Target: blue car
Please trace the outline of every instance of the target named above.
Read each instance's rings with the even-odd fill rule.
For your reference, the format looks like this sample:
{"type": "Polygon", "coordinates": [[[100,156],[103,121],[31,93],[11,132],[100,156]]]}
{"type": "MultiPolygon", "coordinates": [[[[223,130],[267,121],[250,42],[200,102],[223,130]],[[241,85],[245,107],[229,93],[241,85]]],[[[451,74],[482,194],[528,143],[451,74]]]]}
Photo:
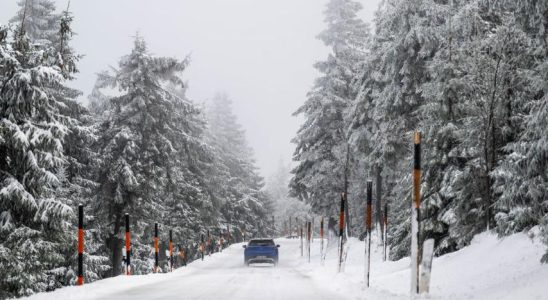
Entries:
{"type": "Polygon", "coordinates": [[[244,262],[246,266],[248,266],[253,263],[271,263],[277,266],[278,262],[278,249],[280,246],[274,243],[273,239],[253,239],[249,241],[247,245],[243,245],[244,251],[244,262]]]}

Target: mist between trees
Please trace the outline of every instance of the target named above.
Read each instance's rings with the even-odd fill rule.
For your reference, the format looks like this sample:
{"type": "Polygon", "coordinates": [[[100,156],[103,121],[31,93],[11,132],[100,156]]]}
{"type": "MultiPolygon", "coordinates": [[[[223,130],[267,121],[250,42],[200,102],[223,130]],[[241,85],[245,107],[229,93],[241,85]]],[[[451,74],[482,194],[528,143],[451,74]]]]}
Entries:
{"type": "Polygon", "coordinates": [[[115,67],[99,74],[87,108],[74,101],[83,93],[66,85],[77,75],[80,56],[71,46],[73,16],[68,9],[58,14],[52,0],[19,1],[20,10],[10,24],[0,28],[0,298],[23,296],[73,284],[76,280],[76,205],[83,204],[86,211],[85,277],[87,282],[119,274],[122,269],[123,215],[132,215],[132,266],[134,274],[152,273],[151,248],[154,222],[160,223],[160,241],[166,242],[168,229],[172,229],[175,245],[196,250],[200,236],[209,230],[214,236],[229,224],[235,238],[272,235],[289,217],[308,218],[321,215],[334,220],[341,191],[348,194],[347,217],[350,235],[362,235],[366,181],[374,181],[374,211],[379,220],[385,203],[389,205],[391,225],[388,234],[391,260],[409,255],[412,153],[412,131],[422,131],[423,171],[421,213],[423,238],[434,238],[436,255],[454,251],[466,246],[475,234],[489,229],[505,235],[540,225],[540,233],[548,243],[548,1],[426,0],[384,0],[376,15],[374,28],[356,17],[362,5],[350,0],[330,0],[325,11],[326,29],[317,36],[332,50],[327,58],[315,64],[321,75],[295,114],[304,116],[304,122],[294,138],[296,165],[289,180],[285,165],[266,191],[227,95],[217,94],[207,108],[185,97],[186,84],[182,78],[190,59],[152,56],[143,37],[135,36],[134,45],[115,67]]]}

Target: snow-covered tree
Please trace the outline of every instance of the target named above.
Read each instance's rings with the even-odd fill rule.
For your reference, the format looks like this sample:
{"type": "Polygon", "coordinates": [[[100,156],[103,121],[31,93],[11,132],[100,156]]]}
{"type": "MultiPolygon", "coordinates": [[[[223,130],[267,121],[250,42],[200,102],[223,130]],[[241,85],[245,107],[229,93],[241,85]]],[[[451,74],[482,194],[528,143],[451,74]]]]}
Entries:
{"type": "Polygon", "coordinates": [[[178,209],[180,218],[190,225],[194,220],[186,214],[196,210],[203,214],[211,204],[207,193],[201,186],[200,177],[195,175],[200,169],[194,165],[195,153],[201,151],[200,126],[196,116],[198,111],[191,102],[167,88],[168,84],[183,87],[183,82],[180,76],[188,64],[188,59],[181,61],[174,58],[156,57],[149,54],[145,41],[137,35],[131,54],[125,56],[120,60],[119,69],[112,74],[102,73],[100,79],[101,87],[118,88],[119,95],[109,99],[100,128],[101,135],[98,144],[102,158],[99,174],[100,192],[94,204],[97,215],[102,218],[109,227],[104,229],[111,255],[114,276],[120,272],[121,260],[121,232],[124,214],[129,212],[135,225],[133,230],[140,239],[135,239],[134,252],[135,274],[150,272],[150,250],[148,246],[152,232],[153,220],[175,223],[170,215],[178,209]]]}
{"type": "Polygon", "coordinates": [[[253,159],[252,149],[248,145],[245,138],[245,134],[232,111],[232,102],[226,94],[218,94],[213,97],[207,111],[208,127],[208,143],[214,149],[216,158],[215,166],[217,179],[220,184],[216,193],[220,201],[223,222],[231,224],[239,230],[244,230],[250,235],[264,236],[272,232],[273,226],[271,219],[272,212],[268,208],[269,199],[262,189],[264,185],[263,180],[259,175],[253,159]]]}
{"type": "Polygon", "coordinates": [[[290,167],[289,163],[287,163],[280,159],[277,170],[267,178],[265,190],[271,199],[276,223],[277,232],[282,233],[289,234],[290,225],[293,233],[298,225],[294,220],[311,221],[314,215],[312,213],[310,205],[289,195],[289,183],[291,178],[290,167]]]}
{"type": "Polygon", "coordinates": [[[0,277],[0,289],[3,297],[27,295],[37,291],[46,291],[66,283],[67,268],[65,257],[72,245],[67,231],[72,211],[68,203],[55,197],[56,191],[61,185],[63,171],[67,164],[64,145],[70,130],[78,122],[74,117],[67,113],[65,100],[58,98],[58,90],[64,88],[65,78],[62,68],[53,61],[48,59],[55,52],[51,48],[37,49],[31,46],[24,24],[19,26],[11,42],[7,42],[7,29],[2,29],[0,44],[0,120],[0,152],[2,156],[0,163],[0,225],[0,264],[3,271],[0,277]]]}
{"type": "Polygon", "coordinates": [[[29,38],[31,43],[42,44],[42,45],[49,44],[50,46],[57,43],[59,39],[59,33],[61,25],[61,16],[55,12],[56,9],[55,2],[51,0],[19,0],[18,5],[20,8],[16,15],[9,21],[16,26],[23,26],[29,38]]]}
{"type": "Polygon", "coordinates": [[[542,201],[525,195],[532,180],[525,175],[525,168],[514,167],[524,156],[523,145],[537,142],[532,133],[537,127],[528,123],[539,117],[536,109],[544,96],[542,62],[546,61],[545,18],[546,6],[535,1],[499,1],[494,3],[477,0],[449,1],[384,1],[376,15],[376,33],[372,40],[368,57],[361,65],[359,94],[353,108],[351,145],[359,163],[376,170],[375,166],[380,166],[385,189],[384,198],[391,202],[393,225],[389,234],[393,258],[401,257],[409,252],[409,216],[411,177],[411,138],[409,133],[416,129],[423,131],[423,177],[421,213],[423,238],[435,238],[437,254],[458,249],[468,244],[475,234],[495,226],[502,235],[543,223],[540,217],[542,201]]]}
{"type": "MultiPolygon", "coordinates": [[[[310,204],[315,212],[328,216],[335,214],[338,206],[336,201],[342,192],[349,192],[352,173],[351,167],[353,159],[349,143],[348,118],[349,108],[356,96],[357,90],[353,83],[358,71],[360,64],[365,57],[370,36],[368,25],[361,20],[357,15],[362,8],[360,3],[349,0],[332,0],[327,5],[325,12],[325,20],[327,27],[318,37],[330,49],[330,53],[325,61],[317,62],[314,67],[323,75],[316,79],[313,89],[308,93],[306,101],[294,114],[304,116],[304,122],[293,141],[297,145],[293,159],[299,163],[292,171],[294,175],[290,183],[291,195],[305,201],[310,204]]],[[[352,194],[349,199],[357,199],[352,194]]]]}

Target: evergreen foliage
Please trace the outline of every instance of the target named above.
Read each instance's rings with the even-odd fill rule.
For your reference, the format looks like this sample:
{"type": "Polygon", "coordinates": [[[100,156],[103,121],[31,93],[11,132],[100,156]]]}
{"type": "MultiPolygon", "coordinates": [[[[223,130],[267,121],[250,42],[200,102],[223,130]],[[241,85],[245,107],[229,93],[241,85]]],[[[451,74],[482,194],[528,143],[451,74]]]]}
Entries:
{"type": "MultiPolygon", "coordinates": [[[[376,15],[374,35],[367,40],[365,54],[356,64],[360,69],[354,80],[357,92],[350,98],[348,112],[340,120],[320,123],[321,114],[305,113],[305,123],[297,135],[297,150],[295,158],[299,163],[292,181],[292,190],[301,194],[313,193],[322,189],[304,182],[338,182],[342,175],[331,171],[343,168],[344,162],[331,159],[336,165],[314,175],[308,170],[329,160],[319,154],[331,153],[331,140],[334,134],[318,140],[326,143],[305,141],[301,136],[317,138],[316,132],[347,132],[354,165],[365,172],[355,172],[351,187],[359,196],[366,181],[382,175],[383,185],[382,198],[390,204],[392,225],[389,234],[392,258],[397,259],[409,254],[412,156],[412,131],[423,131],[423,174],[421,212],[422,238],[435,238],[437,254],[458,250],[468,244],[474,235],[485,230],[496,229],[502,236],[541,225],[541,233],[546,240],[547,186],[546,125],[546,81],[548,5],[543,1],[424,0],[387,0],[382,3],[376,15]],[[308,159],[303,149],[315,154],[308,159]]],[[[314,210],[323,210],[322,196],[312,196],[309,202],[314,210]]],[[[339,34],[338,38],[352,40],[350,35],[339,34]]],[[[335,192],[341,188],[323,184],[335,192]]],[[[318,106],[304,105],[309,111],[318,106]]],[[[331,10],[336,0],[327,5],[331,10]]]]}

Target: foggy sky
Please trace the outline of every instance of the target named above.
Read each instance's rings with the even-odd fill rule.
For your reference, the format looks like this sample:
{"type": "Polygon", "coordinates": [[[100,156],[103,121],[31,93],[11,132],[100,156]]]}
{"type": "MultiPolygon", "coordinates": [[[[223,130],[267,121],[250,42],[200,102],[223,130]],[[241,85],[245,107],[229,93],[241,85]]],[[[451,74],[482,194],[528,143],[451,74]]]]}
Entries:
{"type": "MultiPolygon", "coordinates": [[[[323,14],[327,0],[71,0],[70,9],[75,17],[73,25],[76,35],[72,44],[77,51],[85,55],[79,65],[80,72],[72,85],[85,93],[80,100],[85,103],[95,81],[95,74],[111,65],[116,66],[119,58],[131,51],[133,38],[137,31],[147,40],[151,53],[182,58],[191,53],[191,65],[184,75],[189,84],[188,97],[197,103],[203,103],[220,90],[229,94],[234,103],[234,110],[246,133],[248,141],[255,151],[255,156],[262,175],[267,176],[276,169],[280,158],[290,161],[295,146],[289,142],[297,130],[301,120],[290,115],[306,100],[306,94],[318,74],[312,67],[313,63],[326,57],[328,51],[315,36],[324,29],[323,14]]],[[[0,0],[0,23],[5,24],[15,13],[18,8],[15,0],[0,0]]],[[[380,0],[361,0],[364,6],[362,17],[367,21],[371,21],[380,0]]],[[[67,0],[57,0],[58,10],[66,8],[67,0]]]]}

